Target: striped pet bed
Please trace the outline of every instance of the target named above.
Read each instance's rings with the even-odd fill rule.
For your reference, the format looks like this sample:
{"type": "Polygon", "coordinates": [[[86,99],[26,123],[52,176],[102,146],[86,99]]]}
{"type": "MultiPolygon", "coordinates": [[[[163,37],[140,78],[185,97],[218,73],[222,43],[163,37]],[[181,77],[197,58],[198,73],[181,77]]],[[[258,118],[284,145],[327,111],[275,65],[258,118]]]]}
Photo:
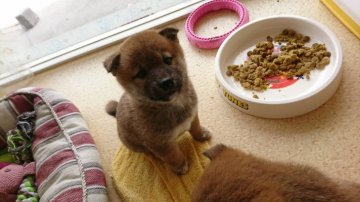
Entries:
{"type": "Polygon", "coordinates": [[[36,180],[40,201],[68,201],[75,202],[88,201],[100,202],[107,201],[107,194],[105,177],[100,162],[99,154],[85,122],[76,106],[53,90],[37,88],[24,88],[12,93],[4,98],[0,100],[0,149],[6,147],[6,132],[16,127],[16,117],[20,114],[27,111],[36,111],[36,118],[33,142],[32,147],[33,156],[36,164],[36,180]]]}

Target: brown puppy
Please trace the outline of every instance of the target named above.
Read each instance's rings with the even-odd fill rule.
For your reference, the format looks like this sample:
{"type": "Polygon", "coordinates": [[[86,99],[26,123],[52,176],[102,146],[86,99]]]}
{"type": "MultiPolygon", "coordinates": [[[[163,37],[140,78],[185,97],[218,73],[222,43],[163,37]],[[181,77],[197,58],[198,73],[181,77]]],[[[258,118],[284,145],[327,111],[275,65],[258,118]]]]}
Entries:
{"type": "Polygon", "coordinates": [[[109,102],[106,107],[106,111],[117,118],[118,133],[121,140],[128,148],[134,151],[148,153],[152,154],[165,162],[178,174],[185,174],[188,169],[187,159],[179,149],[176,140],[178,136],[184,132],[189,130],[195,140],[201,141],[208,140],[210,136],[209,132],[200,126],[200,124],[197,113],[197,97],[191,82],[188,78],[184,56],[177,37],[178,30],[173,28],[166,28],[159,32],[154,30],[144,31],[129,38],[122,43],[119,51],[107,59],[104,63],[106,70],[112,73],[125,90],[119,102],[113,101],[109,102]]]}
{"type": "Polygon", "coordinates": [[[235,202],[280,202],[284,201],[315,202],[360,202],[360,185],[349,183],[337,183],[319,172],[315,169],[310,167],[281,163],[268,161],[246,154],[241,151],[230,148],[223,145],[218,145],[206,151],[204,155],[208,156],[211,160],[210,164],[206,169],[195,186],[192,195],[192,202],[220,202],[224,201],[235,202]]]}

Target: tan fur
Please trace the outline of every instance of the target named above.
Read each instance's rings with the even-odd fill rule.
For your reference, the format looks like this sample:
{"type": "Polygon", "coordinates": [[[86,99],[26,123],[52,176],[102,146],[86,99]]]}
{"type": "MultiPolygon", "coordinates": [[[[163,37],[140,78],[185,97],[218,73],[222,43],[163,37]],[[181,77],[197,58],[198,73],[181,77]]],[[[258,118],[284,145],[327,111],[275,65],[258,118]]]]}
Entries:
{"type": "Polygon", "coordinates": [[[177,38],[177,30],[172,28],[167,28],[159,32],[154,30],[144,31],[129,38],[121,44],[119,51],[108,58],[104,63],[106,70],[112,73],[123,87],[125,91],[117,105],[116,114],[114,109],[116,104],[113,100],[106,107],[106,111],[111,115],[116,115],[119,136],[122,142],[130,149],[134,151],[152,154],[166,163],[178,174],[183,174],[187,172],[188,168],[187,160],[183,153],[179,150],[176,140],[179,135],[184,132],[190,130],[192,135],[196,140],[203,141],[210,138],[209,132],[200,126],[200,124],[197,113],[197,97],[187,73],[184,55],[177,38]],[[171,82],[164,85],[163,81],[171,78],[171,82]]]}
{"type": "Polygon", "coordinates": [[[222,145],[218,145],[203,153],[211,159],[211,164],[207,167],[195,186],[192,195],[192,202],[220,202],[225,201],[260,202],[284,202],[289,201],[310,202],[356,202],[360,201],[360,190],[359,185],[351,183],[340,183],[327,177],[315,169],[310,167],[298,165],[268,161],[222,145]]]}

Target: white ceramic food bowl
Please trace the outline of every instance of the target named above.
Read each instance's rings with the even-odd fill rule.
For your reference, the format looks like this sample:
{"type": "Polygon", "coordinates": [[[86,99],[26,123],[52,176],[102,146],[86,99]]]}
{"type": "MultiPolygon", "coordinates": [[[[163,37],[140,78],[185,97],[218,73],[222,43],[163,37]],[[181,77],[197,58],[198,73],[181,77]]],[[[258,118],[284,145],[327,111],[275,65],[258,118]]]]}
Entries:
{"type": "Polygon", "coordinates": [[[315,21],[303,17],[293,16],[275,16],[250,22],[232,33],[223,43],[219,49],[216,56],[215,72],[219,87],[219,91],[221,95],[229,104],[243,112],[256,116],[267,118],[286,118],[301,115],[309,112],[317,108],[327,101],[335,92],[340,83],[341,78],[342,50],[339,42],[336,36],[325,26],[315,21]],[[289,28],[306,35],[310,36],[311,41],[305,45],[310,46],[315,42],[321,43],[326,45],[327,50],[331,52],[330,63],[322,70],[311,70],[310,79],[301,79],[289,86],[278,89],[271,89],[261,92],[256,92],[244,89],[234,78],[226,75],[227,65],[240,64],[247,58],[246,54],[248,50],[253,49],[256,43],[261,41],[265,41],[268,35],[274,36],[282,32],[284,28],[289,28]],[[260,98],[257,99],[252,96],[255,94],[260,98]]]}

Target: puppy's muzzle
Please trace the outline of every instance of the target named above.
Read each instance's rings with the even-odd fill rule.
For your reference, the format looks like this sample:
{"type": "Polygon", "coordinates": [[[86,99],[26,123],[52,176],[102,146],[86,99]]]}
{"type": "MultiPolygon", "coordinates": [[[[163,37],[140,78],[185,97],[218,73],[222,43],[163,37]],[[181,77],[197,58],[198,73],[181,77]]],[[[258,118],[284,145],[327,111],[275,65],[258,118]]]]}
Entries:
{"type": "Polygon", "coordinates": [[[153,96],[155,96],[158,100],[162,100],[165,101],[170,100],[170,97],[177,92],[180,91],[182,85],[181,80],[178,76],[173,76],[175,77],[170,76],[166,76],[168,77],[161,78],[160,77],[156,83],[156,86],[153,87],[153,96]]]}
{"type": "Polygon", "coordinates": [[[170,91],[174,90],[175,84],[175,83],[174,79],[170,77],[168,77],[161,79],[158,83],[159,87],[163,90],[166,91],[170,91]]]}
{"type": "Polygon", "coordinates": [[[173,97],[173,95],[180,91],[182,86],[182,82],[181,73],[176,71],[176,70],[168,68],[161,68],[163,69],[159,69],[155,72],[154,70],[154,76],[150,79],[148,79],[153,81],[152,82],[147,83],[145,89],[146,87],[149,97],[153,100],[166,101],[170,101],[173,97]]]}

